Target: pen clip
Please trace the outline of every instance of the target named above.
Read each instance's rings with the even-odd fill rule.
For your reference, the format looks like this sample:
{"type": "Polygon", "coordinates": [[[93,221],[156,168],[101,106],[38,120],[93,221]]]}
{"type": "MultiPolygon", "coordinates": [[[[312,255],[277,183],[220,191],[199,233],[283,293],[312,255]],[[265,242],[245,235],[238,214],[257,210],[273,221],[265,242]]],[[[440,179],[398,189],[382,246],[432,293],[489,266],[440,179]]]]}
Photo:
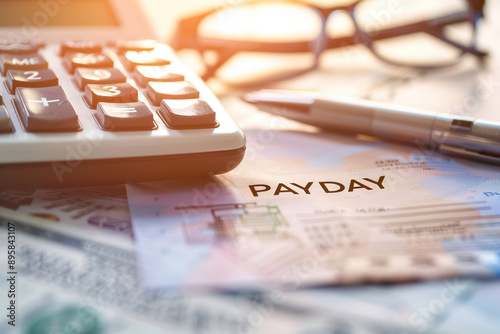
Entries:
{"type": "Polygon", "coordinates": [[[440,144],[438,149],[445,154],[456,155],[477,159],[493,163],[500,164],[500,142],[492,139],[460,132],[456,133],[452,131],[444,133],[441,138],[436,141],[440,144]]]}
{"type": "Polygon", "coordinates": [[[470,150],[466,148],[462,147],[443,144],[441,144],[439,148],[441,152],[449,155],[453,155],[460,156],[497,164],[500,164],[500,156],[498,153],[485,151],[478,151],[470,150]]]}

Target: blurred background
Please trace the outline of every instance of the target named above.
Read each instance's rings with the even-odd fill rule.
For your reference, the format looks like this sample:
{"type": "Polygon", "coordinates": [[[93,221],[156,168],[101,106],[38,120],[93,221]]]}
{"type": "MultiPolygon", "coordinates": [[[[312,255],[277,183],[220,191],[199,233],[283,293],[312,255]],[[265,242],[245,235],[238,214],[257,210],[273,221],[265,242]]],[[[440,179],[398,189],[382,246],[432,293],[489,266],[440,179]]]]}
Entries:
{"type": "MultiPolygon", "coordinates": [[[[436,18],[444,18],[451,24],[444,24],[441,39],[429,33],[414,32],[375,41],[370,48],[364,42],[370,37],[355,35],[355,45],[345,36],[353,36],[355,26],[347,11],[337,11],[330,15],[325,25],[326,42],[321,41],[321,16],[311,8],[287,2],[259,1],[248,10],[240,7],[250,2],[233,0],[189,1],[173,5],[169,2],[143,0],[142,4],[160,38],[167,41],[175,41],[178,19],[209,11],[216,12],[203,18],[196,29],[197,36],[208,49],[215,45],[218,49],[241,50],[228,58],[207,83],[232,110],[234,102],[239,110],[254,109],[231,98],[253,89],[270,88],[308,90],[340,95],[366,98],[449,113],[464,113],[478,117],[499,120],[500,116],[493,110],[499,105],[498,94],[488,94],[477,103],[473,100],[485,82],[497,82],[499,77],[498,48],[494,40],[500,29],[494,18],[500,10],[498,1],[492,0],[484,3],[484,18],[472,17],[454,22],[453,14],[468,9],[470,5],[483,6],[483,1],[448,0],[439,2],[427,1],[363,1],[357,5],[353,14],[358,30],[368,33],[431,19],[440,24],[436,18]],[[286,42],[307,41],[304,52],[288,52],[286,42]],[[259,41],[275,45],[273,52],[259,52],[266,46],[235,42],[259,41]],[[452,42],[489,54],[484,57],[455,47],[452,42]],[[285,80],[272,82],[281,75],[285,80]],[[305,73],[294,78],[293,73],[305,73]],[[210,43],[213,38],[223,40],[210,43]],[[332,49],[332,39],[337,45],[332,49]],[[316,60],[318,65],[311,70],[316,60]],[[475,31],[472,23],[477,24],[475,31]]],[[[205,63],[216,62],[217,56],[206,50],[206,61],[200,61],[199,53],[187,47],[178,51],[181,59],[202,76],[206,71],[205,63]]],[[[351,5],[354,1],[309,1],[320,8],[351,5]]],[[[242,118],[243,111],[233,116],[242,118]]]]}

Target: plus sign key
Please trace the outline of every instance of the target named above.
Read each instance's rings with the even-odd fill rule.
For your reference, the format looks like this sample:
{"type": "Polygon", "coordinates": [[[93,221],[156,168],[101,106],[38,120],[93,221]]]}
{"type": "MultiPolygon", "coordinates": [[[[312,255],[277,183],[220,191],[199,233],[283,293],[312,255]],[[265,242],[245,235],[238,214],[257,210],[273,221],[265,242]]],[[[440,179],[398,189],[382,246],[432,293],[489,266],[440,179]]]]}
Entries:
{"type": "Polygon", "coordinates": [[[81,130],[78,117],[72,105],[68,99],[62,87],[58,86],[53,87],[39,88],[16,88],[15,99],[16,110],[27,132],[69,132],[81,130]]]}
{"type": "Polygon", "coordinates": [[[5,77],[7,70],[39,70],[48,68],[48,62],[41,56],[37,54],[16,55],[8,54],[0,54],[0,71],[5,77]]]}

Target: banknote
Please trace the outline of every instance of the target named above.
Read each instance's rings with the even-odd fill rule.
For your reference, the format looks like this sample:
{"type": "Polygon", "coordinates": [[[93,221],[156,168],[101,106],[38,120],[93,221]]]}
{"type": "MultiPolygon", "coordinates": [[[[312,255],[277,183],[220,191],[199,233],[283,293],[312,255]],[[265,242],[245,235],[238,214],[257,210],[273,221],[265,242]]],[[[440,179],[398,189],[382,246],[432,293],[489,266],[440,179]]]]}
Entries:
{"type": "Polygon", "coordinates": [[[147,291],[140,288],[138,283],[133,244],[129,239],[89,228],[85,229],[63,224],[55,225],[39,218],[6,209],[0,207],[0,240],[2,245],[13,245],[14,255],[9,259],[6,251],[0,258],[2,274],[2,308],[7,315],[0,323],[0,332],[5,334],[46,333],[85,333],[89,334],[142,333],[154,334],[159,333],[263,333],[292,332],[295,321],[286,312],[274,310],[272,316],[259,318],[257,313],[259,304],[234,294],[218,294],[207,291],[196,292],[168,291],[147,291]]]}
{"type": "MultiPolygon", "coordinates": [[[[297,303],[312,310],[312,314],[325,315],[331,314],[338,317],[342,313],[346,319],[359,318],[374,324],[372,328],[376,328],[377,323],[393,324],[395,326],[387,333],[456,333],[496,333],[500,324],[497,315],[500,311],[500,306],[492,300],[500,293],[500,283],[496,280],[480,280],[465,278],[455,278],[428,282],[387,285],[354,286],[347,288],[328,288],[304,289],[287,294],[288,302],[292,304],[297,303]]],[[[344,326],[347,330],[354,327],[349,322],[345,322],[344,326]]],[[[328,321],[321,326],[328,328],[328,321]]]]}
{"type": "Polygon", "coordinates": [[[173,333],[271,334],[276,333],[305,334],[337,333],[413,333],[412,324],[404,322],[401,314],[387,311],[395,304],[406,300],[405,311],[418,306],[414,299],[433,296],[436,289],[429,286],[410,285],[402,287],[369,287],[354,289],[331,288],[295,291],[262,289],[258,291],[244,290],[209,291],[177,290],[173,291],[141,289],[138,279],[133,244],[127,237],[118,237],[111,233],[61,224],[55,225],[39,218],[0,208],[0,239],[4,245],[10,232],[14,231],[16,238],[16,260],[14,265],[15,275],[11,274],[6,257],[2,256],[0,262],[3,271],[7,277],[0,285],[9,290],[8,277],[16,276],[16,296],[5,301],[15,300],[16,309],[13,326],[9,325],[9,318],[0,323],[0,332],[5,334],[58,332],[63,333],[146,333],[150,334],[173,333]]]}
{"type": "Polygon", "coordinates": [[[147,288],[165,287],[176,288],[184,286],[229,287],[277,285],[295,288],[313,285],[336,284],[354,284],[366,282],[396,282],[462,276],[491,277],[500,273],[498,222],[500,215],[500,175],[495,166],[445,157],[429,149],[408,147],[326,134],[255,130],[247,131],[249,156],[235,171],[222,176],[131,185],[126,186],[142,280],[147,288]]]}
{"type": "Polygon", "coordinates": [[[99,230],[109,231],[132,238],[132,232],[125,187],[124,185],[116,185],[112,186],[100,186],[54,189],[11,189],[0,190],[0,206],[35,216],[56,223],[84,227],[89,227],[99,230]]]}

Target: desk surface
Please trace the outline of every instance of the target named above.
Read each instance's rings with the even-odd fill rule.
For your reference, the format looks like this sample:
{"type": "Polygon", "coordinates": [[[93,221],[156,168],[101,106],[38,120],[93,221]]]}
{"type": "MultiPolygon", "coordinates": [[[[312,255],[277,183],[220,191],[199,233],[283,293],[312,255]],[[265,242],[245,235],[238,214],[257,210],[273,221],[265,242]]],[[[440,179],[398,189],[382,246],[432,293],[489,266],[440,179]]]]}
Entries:
{"type": "MultiPolygon", "coordinates": [[[[443,329],[442,333],[463,333],[485,327],[484,333],[497,333],[499,287],[497,282],[453,281],[438,281],[427,283],[392,286],[365,286],[346,289],[342,288],[301,290],[287,296],[289,302],[294,305],[303,305],[304,309],[294,308],[277,310],[264,298],[258,301],[241,298],[225,299],[207,295],[168,296],[168,321],[177,325],[182,322],[182,332],[197,332],[205,324],[209,333],[221,333],[242,319],[251,321],[255,333],[323,333],[327,330],[333,331],[333,322],[339,325],[335,328],[341,332],[375,332],[374,318],[397,314],[398,320],[412,327],[417,332],[425,332],[428,324],[435,321],[443,329]],[[350,318],[345,313],[346,308],[372,317],[372,320],[350,318]],[[352,324],[348,323],[349,318],[356,320],[352,324]]],[[[265,88],[303,89],[343,95],[361,97],[444,112],[464,112],[476,117],[500,120],[500,95],[498,91],[500,84],[500,45],[494,42],[500,33],[500,21],[492,19],[500,9],[500,2],[491,0],[486,14],[488,18],[481,24],[480,43],[490,50],[491,60],[485,69],[478,68],[473,60],[467,58],[458,68],[426,74],[404,72],[381,64],[369,54],[362,52],[356,55],[356,61],[346,62],[334,52],[325,53],[320,70],[295,79],[275,84],[265,88]],[[480,98],[476,92],[484,87],[491,88],[491,94],[480,98]]],[[[223,104],[244,129],[263,129],[270,120],[270,116],[241,101],[239,96],[246,90],[230,88],[211,83],[223,104]]],[[[144,7],[151,17],[160,37],[165,38],[173,27],[175,17],[183,13],[190,13],[196,5],[207,6],[207,2],[203,0],[179,2],[152,0],[142,0],[144,7]]],[[[165,333],[164,329],[156,331],[149,327],[153,321],[147,318],[148,325],[134,321],[128,332],[123,331],[124,318],[131,319],[139,312],[160,303],[156,298],[163,295],[150,295],[145,303],[132,312],[105,313],[106,307],[98,306],[113,330],[125,333],[165,333]]],[[[33,283],[24,277],[20,288],[24,291],[39,285],[39,289],[34,294],[26,293],[23,300],[26,306],[45,308],[49,299],[51,306],[61,301],[65,303],[79,301],[73,297],[57,295],[53,282],[41,280],[33,283]]],[[[123,189],[118,189],[120,201],[113,203],[114,210],[118,211],[126,206],[123,189]]],[[[284,129],[308,131],[312,128],[289,121],[284,129]]],[[[129,297],[129,292],[138,288],[134,286],[121,296],[129,297]]],[[[113,189],[104,189],[102,193],[114,192],[113,189]]],[[[126,235],[131,234],[129,230],[121,232],[126,235]]],[[[114,218],[124,218],[120,213],[114,218]]],[[[6,328],[2,321],[0,329],[6,328]]],[[[58,197],[53,192],[47,195],[58,197]]],[[[71,255],[77,252],[72,247],[71,255]]],[[[131,303],[123,300],[123,305],[131,303]]]]}

